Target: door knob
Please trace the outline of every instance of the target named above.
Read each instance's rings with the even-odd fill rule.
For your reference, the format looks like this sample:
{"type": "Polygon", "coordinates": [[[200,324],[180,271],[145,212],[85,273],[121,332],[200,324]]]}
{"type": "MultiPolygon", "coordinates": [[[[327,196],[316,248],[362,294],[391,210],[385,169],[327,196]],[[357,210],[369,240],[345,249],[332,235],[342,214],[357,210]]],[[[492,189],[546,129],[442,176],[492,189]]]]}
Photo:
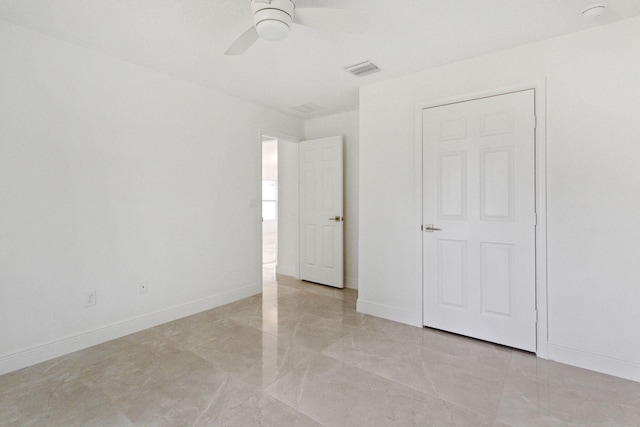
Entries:
{"type": "Polygon", "coordinates": [[[442,229],[433,227],[433,224],[425,224],[424,227],[424,231],[427,232],[441,231],[442,229]]]}
{"type": "Polygon", "coordinates": [[[336,217],[334,217],[328,219],[334,221],[338,222],[342,222],[343,221],[343,217],[339,216],[334,216],[336,217]]]}

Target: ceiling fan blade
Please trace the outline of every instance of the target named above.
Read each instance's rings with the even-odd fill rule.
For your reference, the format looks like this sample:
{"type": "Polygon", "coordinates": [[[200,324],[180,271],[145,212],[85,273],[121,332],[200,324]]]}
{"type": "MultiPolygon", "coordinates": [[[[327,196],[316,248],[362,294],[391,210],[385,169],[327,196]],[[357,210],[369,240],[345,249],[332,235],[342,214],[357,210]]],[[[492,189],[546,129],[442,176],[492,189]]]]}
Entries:
{"type": "Polygon", "coordinates": [[[351,1],[343,0],[294,0],[296,10],[304,8],[331,8],[346,9],[351,8],[354,6],[351,1]]]}
{"type": "Polygon", "coordinates": [[[235,40],[227,50],[224,55],[241,55],[247,50],[258,40],[259,36],[254,26],[252,26],[235,40]]]}
{"type": "Polygon", "coordinates": [[[365,33],[369,25],[369,20],[362,14],[351,10],[334,8],[316,7],[308,7],[298,8],[297,3],[295,11],[293,22],[297,24],[326,31],[358,34],[365,33]]]}

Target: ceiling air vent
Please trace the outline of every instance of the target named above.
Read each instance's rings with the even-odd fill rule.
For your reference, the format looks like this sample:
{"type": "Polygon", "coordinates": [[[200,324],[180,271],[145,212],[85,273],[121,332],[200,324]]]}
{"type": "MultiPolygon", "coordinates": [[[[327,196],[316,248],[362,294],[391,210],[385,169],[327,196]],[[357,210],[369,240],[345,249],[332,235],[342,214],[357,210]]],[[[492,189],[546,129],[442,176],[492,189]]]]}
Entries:
{"type": "Polygon", "coordinates": [[[308,104],[299,105],[291,108],[297,111],[306,114],[318,112],[324,110],[324,108],[316,104],[311,103],[306,103],[308,104]]]}
{"type": "Polygon", "coordinates": [[[345,68],[346,71],[357,77],[359,77],[380,71],[380,69],[374,64],[369,61],[364,61],[366,62],[359,63],[345,68]]]}

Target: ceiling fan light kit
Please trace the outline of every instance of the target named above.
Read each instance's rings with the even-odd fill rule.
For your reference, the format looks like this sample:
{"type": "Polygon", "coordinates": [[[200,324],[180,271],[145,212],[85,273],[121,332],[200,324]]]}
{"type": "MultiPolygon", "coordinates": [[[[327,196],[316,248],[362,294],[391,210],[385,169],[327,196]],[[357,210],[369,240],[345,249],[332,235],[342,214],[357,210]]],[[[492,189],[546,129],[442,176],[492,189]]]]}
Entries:
{"type": "MultiPolygon", "coordinates": [[[[355,34],[364,32],[366,28],[361,25],[362,20],[355,16],[353,21],[343,19],[345,14],[350,15],[344,7],[335,7],[330,4],[324,5],[320,2],[316,4],[316,0],[251,0],[251,10],[253,17],[253,25],[238,37],[226,51],[224,55],[241,55],[260,39],[272,41],[279,41],[285,39],[293,25],[304,26],[327,31],[333,31],[350,32],[355,34]],[[336,19],[329,17],[322,12],[324,10],[334,14],[336,19]]],[[[342,0],[347,4],[347,0],[342,0]]]]}
{"type": "Polygon", "coordinates": [[[253,15],[253,23],[260,38],[272,41],[279,41],[285,39],[288,34],[293,21],[293,16],[295,5],[291,0],[272,0],[269,2],[265,2],[254,0],[251,4],[253,15]]]}

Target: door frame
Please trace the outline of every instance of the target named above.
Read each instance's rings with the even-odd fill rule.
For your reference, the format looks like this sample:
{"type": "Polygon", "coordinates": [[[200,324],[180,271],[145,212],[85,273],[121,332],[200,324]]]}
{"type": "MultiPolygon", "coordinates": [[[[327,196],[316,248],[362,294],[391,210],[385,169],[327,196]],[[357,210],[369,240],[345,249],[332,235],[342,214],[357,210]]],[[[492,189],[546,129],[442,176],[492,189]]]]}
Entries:
{"type": "Polygon", "coordinates": [[[416,296],[416,313],[420,313],[420,323],[422,327],[424,318],[423,259],[423,233],[421,229],[423,214],[422,210],[423,193],[423,109],[431,108],[528,90],[534,90],[534,110],[537,122],[535,132],[535,202],[537,217],[537,222],[535,234],[535,276],[537,318],[536,329],[536,356],[543,358],[548,358],[548,313],[547,302],[548,298],[547,283],[547,224],[546,167],[546,79],[534,82],[515,85],[416,104],[415,117],[415,162],[414,166],[415,210],[416,237],[415,242],[416,266],[415,279],[419,287],[416,296]]]}

